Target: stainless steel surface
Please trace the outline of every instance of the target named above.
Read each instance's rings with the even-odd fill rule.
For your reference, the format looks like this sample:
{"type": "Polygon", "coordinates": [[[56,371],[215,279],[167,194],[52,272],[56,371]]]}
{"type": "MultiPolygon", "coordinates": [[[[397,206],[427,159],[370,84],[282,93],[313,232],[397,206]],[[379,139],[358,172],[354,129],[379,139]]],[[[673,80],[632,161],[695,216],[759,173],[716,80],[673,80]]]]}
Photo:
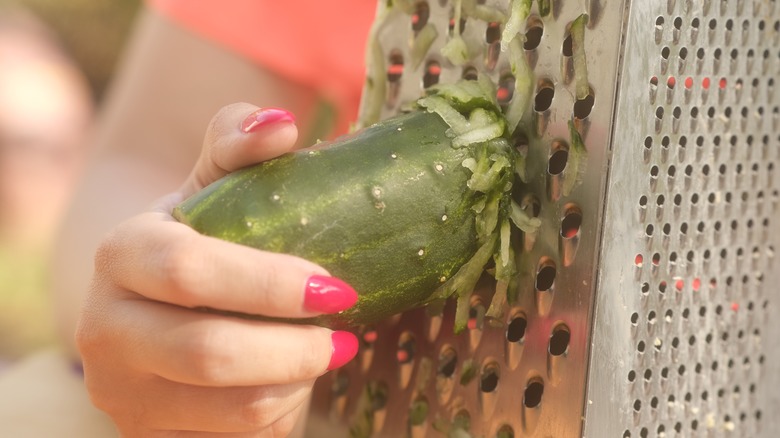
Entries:
{"type": "Polygon", "coordinates": [[[777,286],[780,282],[780,266],[774,253],[780,244],[777,215],[780,156],[779,95],[774,86],[780,75],[780,6],[777,1],[664,0],[630,2],[613,134],[610,170],[591,350],[585,435],[591,437],[703,436],[774,437],[780,433],[780,353],[777,286]]]}
{"type": "MultiPolygon", "coordinates": [[[[309,436],[342,437],[362,426],[378,437],[466,436],[513,437],[774,436],[780,404],[778,368],[778,303],[770,288],[780,282],[780,267],[773,253],[778,246],[777,206],[780,199],[776,166],[780,165],[780,100],[773,83],[780,75],[780,6],[776,0],[596,0],[552,1],[552,14],[541,18],[537,0],[524,27],[529,43],[525,52],[536,77],[527,126],[528,167],[531,182],[518,196],[520,202],[538,210],[544,225],[537,237],[516,243],[526,249],[518,263],[522,273],[519,299],[499,327],[481,320],[492,286],[488,278],[475,291],[471,328],[461,336],[452,335],[452,308],[441,317],[430,317],[421,309],[364,330],[360,357],[344,368],[321,379],[316,387],[309,436]],[[561,195],[561,176],[554,168],[565,164],[569,121],[574,121],[588,151],[588,166],[583,183],[568,196],[561,195]],[[577,102],[569,37],[569,24],[583,12],[591,16],[584,34],[592,102],[577,102]]],[[[434,81],[451,82],[473,72],[490,75],[498,84],[511,83],[511,71],[488,22],[467,17],[463,34],[480,43],[477,55],[466,66],[454,66],[438,52],[450,37],[454,0],[413,1],[414,8],[389,14],[378,31],[382,69],[390,74],[381,118],[396,114],[434,81]],[[435,27],[439,35],[417,66],[412,61],[421,22],[435,27]]],[[[507,12],[509,0],[477,2],[507,12]]]]}

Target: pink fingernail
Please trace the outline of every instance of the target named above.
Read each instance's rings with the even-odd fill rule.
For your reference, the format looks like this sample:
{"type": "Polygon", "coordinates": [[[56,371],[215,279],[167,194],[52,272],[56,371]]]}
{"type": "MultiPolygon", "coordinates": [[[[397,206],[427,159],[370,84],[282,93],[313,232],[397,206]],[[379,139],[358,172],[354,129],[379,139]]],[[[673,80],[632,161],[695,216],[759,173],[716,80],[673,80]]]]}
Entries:
{"type": "Polygon", "coordinates": [[[318,275],[313,275],[308,279],[305,290],[304,303],[305,309],[313,312],[329,314],[338,312],[352,307],[358,301],[358,294],[351,286],[337,278],[318,275]]]}
{"type": "Polygon", "coordinates": [[[333,370],[342,367],[354,358],[358,351],[358,341],[356,336],[349,332],[341,331],[334,331],[332,334],[332,354],[327,370],[333,370]]]}
{"type": "Polygon", "coordinates": [[[277,123],[282,123],[286,122],[291,123],[295,123],[295,118],[293,114],[286,110],[275,108],[261,108],[245,118],[241,125],[241,130],[245,133],[253,132],[262,127],[277,123]]]}

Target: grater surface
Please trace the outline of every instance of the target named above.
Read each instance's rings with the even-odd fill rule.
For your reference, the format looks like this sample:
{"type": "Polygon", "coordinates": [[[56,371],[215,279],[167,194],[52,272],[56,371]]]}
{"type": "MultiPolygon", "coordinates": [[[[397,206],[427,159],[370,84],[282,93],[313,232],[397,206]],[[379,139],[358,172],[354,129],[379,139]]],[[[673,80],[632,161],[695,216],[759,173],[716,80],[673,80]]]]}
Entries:
{"type": "Polygon", "coordinates": [[[780,72],[780,6],[777,1],[664,0],[647,2],[631,1],[615,120],[592,344],[585,436],[594,437],[702,436],[713,437],[777,436],[780,407],[777,340],[779,333],[777,287],[780,271],[775,252],[779,242],[777,216],[778,194],[777,167],[780,163],[779,97],[774,87],[780,72]]]}
{"type": "MultiPolygon", "coordinates": [[[[658,0],[646,1],[608,0],[550,1],[550,13],[542,16],[544,1],[535,1],[525,25],[525,55],[534,73],[533,95],[524,122],[529,134],[515,145],[526,152],[530,184],[518,196],[518,202],[543,220],[541,232],[516,243],[525,250],[517,262],[521,275],[519,298],[498,327],[483,319],[492,289],[491,280],[483,279],[472,297],[472,318],[466,333],[454,336],[452,305],[440,316],[428,316],[424,310],[411,311],[361,331],[361,351],[353,363],[320,379],[315,390],[308,436],[350,436],[350,428],[369,423],[372,436],[590,437],[703,436],[771,436],[774,412],[778,412],[777,377],[766,370],[779,359],[764,339],[776,339],[779,325],[768,318],[778,306],[766,289],[780,280],[774,253],[778,243],[774,218],[779,198],[774,171],[780,160],[778,98],[774,92],[774,78],[780,75],[780,8],[775,0],[658,0]],[[588,167],[582,183],[566,197],[560,192],[567,163],[570,120],[580,132],[588,152],[588,167]],[[584,39],[590,96],[576,100],[570,24],[583,13],[589,16],[584,39]]],[[[436,82],[448,83],[476,75],[489,75],[499,86],[499,102],[514,82],[506,54],[499,49],[501,24],[468,17],[462,23],[463,37],[480,42],[468,64],[455,66],[439,53],[454,31],[455,0],[408,1],[409,10],[379,8],[372,67],[385,77],[379,118],[394,116],[436,82]],[[427,25],[439,35],[421,57],[417,40],[427,25]]],[[[484,0],[475,3],[508,14],[510,0],[484,0]]]]}

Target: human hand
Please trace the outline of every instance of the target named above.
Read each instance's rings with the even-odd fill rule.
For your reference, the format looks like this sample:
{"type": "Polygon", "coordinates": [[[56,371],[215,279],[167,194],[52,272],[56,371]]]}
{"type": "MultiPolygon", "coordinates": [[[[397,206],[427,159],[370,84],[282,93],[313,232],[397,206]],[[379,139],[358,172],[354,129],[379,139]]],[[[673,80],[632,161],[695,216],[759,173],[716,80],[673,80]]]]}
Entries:
{"type": "Polygon", "coordinates": [[[282,154],[292,149],[298,134],[290,114],[280,110],[260,110],[247,104],[235,104],[222,109],[210,122],[200,159],[180,191],[165,198],[151,211],[132,218],[116,227],[103,241],[95,257],[95,272],[75,335],[83,361],[86,385],[94,404],[110,415],[123,435],[151,437],[212,435],[277,437],[288,435],[304,409],[314,380],[328,370],[342,366],[356,355],[358,341],[352,334],[319,327],[250,320],[199,311],[202,307],[274,317],[298,318],[337,312],[352,306],[358,298],[356,292],[318,266],[293,256],[264,252],[205,236],[174,220],[169,213],[175,204],[226,173],[282,154]]]}

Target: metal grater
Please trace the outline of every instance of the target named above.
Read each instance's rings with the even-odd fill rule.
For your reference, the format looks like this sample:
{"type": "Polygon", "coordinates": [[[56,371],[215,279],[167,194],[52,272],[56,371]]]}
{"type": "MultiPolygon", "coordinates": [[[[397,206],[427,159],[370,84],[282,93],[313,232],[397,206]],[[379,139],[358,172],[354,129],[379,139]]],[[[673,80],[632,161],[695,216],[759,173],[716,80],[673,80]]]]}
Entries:
{"type": "MultiPolygon", "coordinates": [[[[447,308],[442,316],[429,317],[423,309],[409,312],[361,332],[362,346],[358,358],[339,371],[322,377],[315,388],[308,436],[346,437],[362,426],[375,437],[648,437],[653,436],[772,437],[780,433],[780,301],[774,290],[780,282],[778,206],[780,199],[780,94],[774,88],[780,72],[780,0],[536,0],[524,28],[526,56],[536,78],[528,123],[536,134],[516,146],[528,149],[528,170],[533,182],[519,201],[545,223],[537,236],[517,243],[526,249],[518,263],[523,276],[519,298],[500,327],[485,323],[483,316],[491,291],[489,279],[474,293],[468,332],[453,336],[453,308],[447,308]],[[588,150],[588,169],[582,184],[566,197],[559,190],[567,161],[568,122],[573,120],[588,150]],[[590,93],[585,99],[576,100],[570,24],[584,12],[590,16],[584,38],[590,93]]],[[[383,3],[378,12],[385,19],[375,27],[379,50],[373,62],[388,73],[381,118],[396,114],[436,82],[453,82],[464,76],[489,75],[505,94],[512,86],[511,70],[499,42],[503,25],[465,16],[461,24],[464,37],[481,43],[468,65],[455,66],[439,53],[454,30],[453,12],[461,0],[413,1],[413,10],[388,12],[383,3]],[[414,40],[424,26],[434,26],[438,36],[420,60],[414,40]]],[[[476,4],[508,14],[509,0],[476,0],[476,4]]]]}

